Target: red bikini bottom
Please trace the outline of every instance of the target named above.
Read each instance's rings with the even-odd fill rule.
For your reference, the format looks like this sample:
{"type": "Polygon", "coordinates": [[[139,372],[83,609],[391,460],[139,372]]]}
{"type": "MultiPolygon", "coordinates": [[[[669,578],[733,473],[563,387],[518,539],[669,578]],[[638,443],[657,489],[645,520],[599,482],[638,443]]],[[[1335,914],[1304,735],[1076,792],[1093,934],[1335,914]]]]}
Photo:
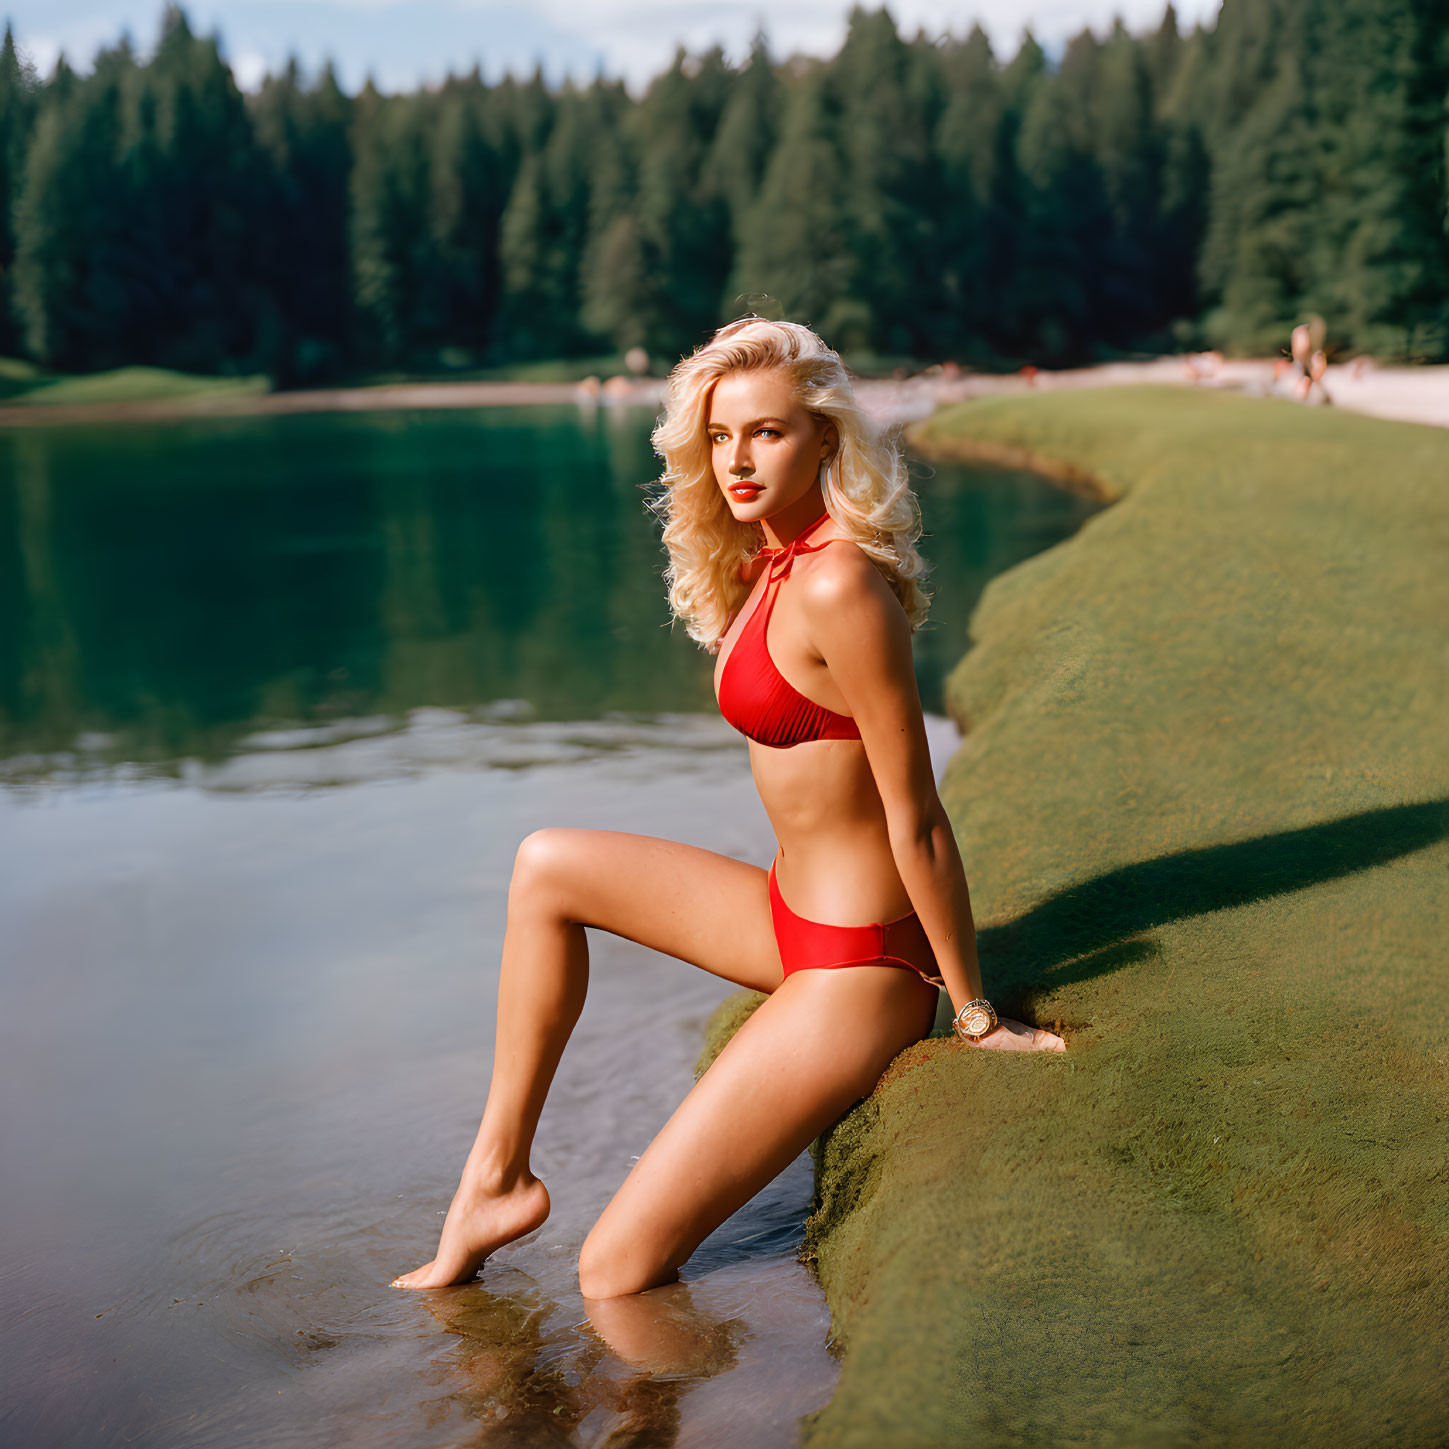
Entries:
{"type": "Polygon", "coordinates": [[[785,903],[776,882],[775,861],[771,862],[768,879],[773,925],[785,977],[801,969],[833,969],[859,965],[890,965],[912,970],[931,984],[946,989],[927,937],[915,910],[886,923],[846,926],[816,922],[798,915],[785,903]]]}

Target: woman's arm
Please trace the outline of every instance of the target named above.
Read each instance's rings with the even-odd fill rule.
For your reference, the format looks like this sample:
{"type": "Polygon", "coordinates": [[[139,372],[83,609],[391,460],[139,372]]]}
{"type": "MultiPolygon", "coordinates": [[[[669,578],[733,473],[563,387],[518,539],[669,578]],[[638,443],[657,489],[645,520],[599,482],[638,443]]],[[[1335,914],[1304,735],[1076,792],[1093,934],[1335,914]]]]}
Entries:
{"type": "Polygon", "coordinates": [[[892,852],[903,882],[929,940],[955,1009],[983,994],[968,887],[957,844],[936,788],[915,676],[909,621],[886,581],[863,553],[833,550],[830,565],[814,569],[800,599],[812,637],[856,721],[884,807],[892,852]]]}
{"type": "MultiPolygon", "coordinates": [[[[915,676],[909,620],[886,581],[863,552],[832,549],[829,565],[811,570],[809,586],[801,590],[803,608],[813,639],[855,719],[884,807],[893,858],[933,951],[955,1011],[983,994],[969,891],[954,832],[937,792],[915,676]]],[[[982,1045],[1064,1049],[1057,1036],[1005,1021],[980,1041],[982,1045]]]]}

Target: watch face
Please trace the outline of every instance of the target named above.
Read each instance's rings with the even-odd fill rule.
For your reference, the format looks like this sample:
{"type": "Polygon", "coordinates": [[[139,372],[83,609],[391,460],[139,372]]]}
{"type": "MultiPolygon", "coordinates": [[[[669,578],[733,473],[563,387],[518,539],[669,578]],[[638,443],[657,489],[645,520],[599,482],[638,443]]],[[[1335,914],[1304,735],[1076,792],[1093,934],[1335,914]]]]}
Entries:
{"type": "Polygon", "coordinates": [[[963,1012],[955,1019],[956,1036],[979,1036],[991,1029],[991,1016],[979,1006],[975,1006],[963,1012]]]}

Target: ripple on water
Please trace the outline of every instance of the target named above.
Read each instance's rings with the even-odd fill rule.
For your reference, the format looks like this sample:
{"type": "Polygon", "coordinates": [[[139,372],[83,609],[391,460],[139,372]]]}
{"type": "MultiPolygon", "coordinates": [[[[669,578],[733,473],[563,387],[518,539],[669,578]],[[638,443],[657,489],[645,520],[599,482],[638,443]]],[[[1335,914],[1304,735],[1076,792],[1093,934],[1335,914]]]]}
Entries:
{"type": "Polygon", "coordinates": [[[795,1257],[809,1194],[809,1158],[804,1157],[700,1246],[677,1284],[586,1311],[575,1285],[580,1226],[560,1219],[494,1255],[476,1283],[442,1291],[404,1294],[387,1287],[400,1250],[437,1222],[428,1200],[335,1202],[328,1211],[263,1217],[238,1210],[212,1214],[173,1235],[167,1286],[128,1306],[135,1331],[174,1332],[176,1319],[201,1305],[205,1333],[226,1342],[233,1371],[230,1391],[187,1406],[158,1428],[157,1443],[315,1443],[331,1429],[359,1445],[454,1443],[463,1423],[484,1443],[595,1445],[624,1430],[670,1445],[738,1444],[740,1423],[749,1422],[751,1445],[794,1445],[798,1419],[827,1402],[839,1368],[824,1347],[830,1324],[817,1284],[795,1257]]]}

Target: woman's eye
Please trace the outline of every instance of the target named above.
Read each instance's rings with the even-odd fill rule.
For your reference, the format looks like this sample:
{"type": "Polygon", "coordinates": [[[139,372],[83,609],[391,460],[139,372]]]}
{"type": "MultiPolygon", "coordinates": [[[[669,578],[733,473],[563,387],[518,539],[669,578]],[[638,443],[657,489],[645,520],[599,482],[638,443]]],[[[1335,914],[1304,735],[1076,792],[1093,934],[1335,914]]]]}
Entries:
{"type": "Polygon", "coordinates": [[[778,431],[771,428],[765,428],[757,430],[757,432],[762,434],[766,433],[774,435],[778,435],[778,431]]]}

